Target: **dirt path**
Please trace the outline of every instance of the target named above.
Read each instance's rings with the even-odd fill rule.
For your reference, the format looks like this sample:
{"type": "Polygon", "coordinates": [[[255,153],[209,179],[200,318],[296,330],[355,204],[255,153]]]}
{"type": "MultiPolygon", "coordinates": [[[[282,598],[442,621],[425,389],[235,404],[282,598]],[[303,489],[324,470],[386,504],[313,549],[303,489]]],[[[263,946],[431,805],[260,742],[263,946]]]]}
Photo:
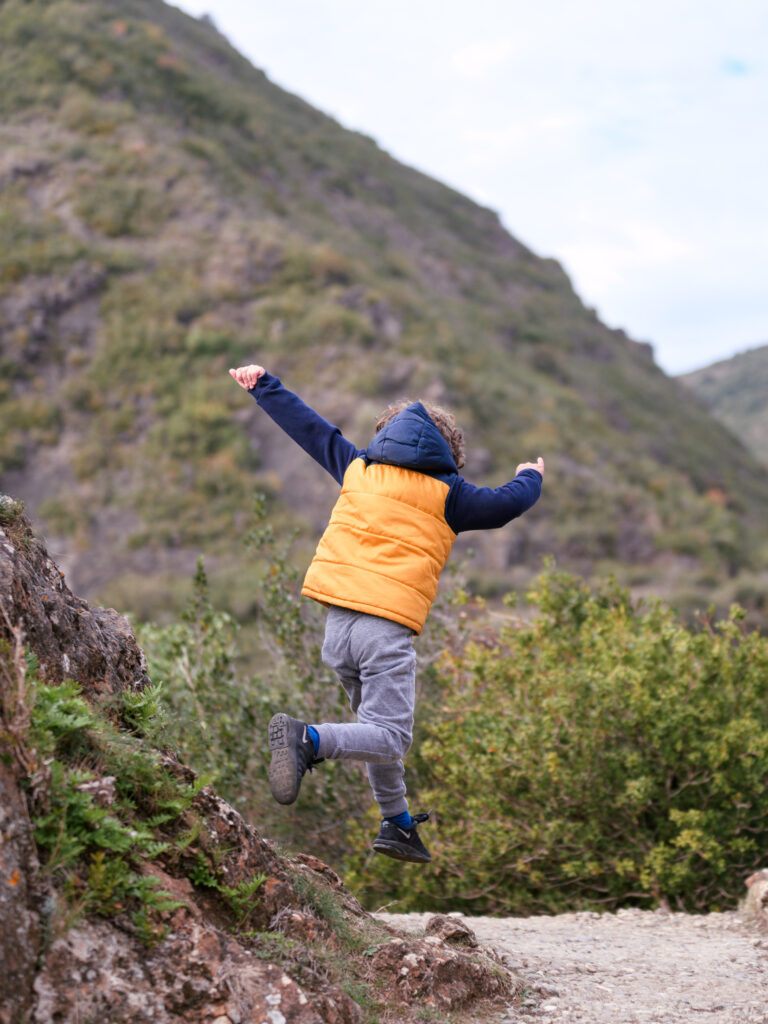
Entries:
{"type": "MultiPolygon", "coordinates": [[[[527,986],[521,1004],[498,1017],[498,1022],[535,1022],[539,1024],[732,1024],[768,1024],[768,938],[747,925],[736,912],[695,916],[685,914],[629,910],[611,914],[576,913],[549,917],[517,918],[464,918],[482,944],[497,947],[527,986]]],[[[406,930],[422,929],[430,914],[381,914],[388,923],[406,930]]]]}

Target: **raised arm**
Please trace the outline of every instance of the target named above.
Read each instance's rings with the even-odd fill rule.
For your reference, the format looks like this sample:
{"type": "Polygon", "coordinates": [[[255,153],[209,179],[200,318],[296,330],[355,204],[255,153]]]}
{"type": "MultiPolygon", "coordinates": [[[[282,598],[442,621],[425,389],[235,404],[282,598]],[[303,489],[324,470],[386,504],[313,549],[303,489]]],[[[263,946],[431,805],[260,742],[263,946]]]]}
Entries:
{"type": "Polygon", "coordinates": [[[455,533],[479,529],[492,529],[502,527],[528,510],[540,497],[544,470],[543,460],[539,459],[537,463],[525,463],[518,466],[516,476],[512,481],[495,488],[475,486],[460,477],[451,489],[446,504],[446,520],[455,533]]]}
{"type": "Polygon", "coordinates": [[[259,405],[284,431],[341,484],[346,470],[352,461],[363,453],[343,437],[339,428],[329,423],[296,395],[284,387],[278,378],[266,372],[263,367],[252,365],[229,370],[230,374],[243,388],[251,393],[259,405]]]}

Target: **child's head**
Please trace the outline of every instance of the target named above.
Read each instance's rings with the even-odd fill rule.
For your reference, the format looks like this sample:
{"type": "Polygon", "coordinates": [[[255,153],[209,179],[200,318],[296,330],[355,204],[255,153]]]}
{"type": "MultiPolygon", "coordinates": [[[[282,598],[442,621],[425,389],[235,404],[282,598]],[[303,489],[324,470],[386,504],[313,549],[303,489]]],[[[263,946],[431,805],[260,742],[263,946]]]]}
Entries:
{"type": "MultiPolygon", "coordinates": [[[[465,463],[465,443],[463,431],[457,425],[453,414],[439,406],[434,405],[428,402],[422,401],[421,403],[447,443],[458,469],[462,468],[465,463]]],[[[387,407],[381,415],[376,425],[377,434],[392,418],[412,404],[410,400],[401,400],[387,407]]]]}

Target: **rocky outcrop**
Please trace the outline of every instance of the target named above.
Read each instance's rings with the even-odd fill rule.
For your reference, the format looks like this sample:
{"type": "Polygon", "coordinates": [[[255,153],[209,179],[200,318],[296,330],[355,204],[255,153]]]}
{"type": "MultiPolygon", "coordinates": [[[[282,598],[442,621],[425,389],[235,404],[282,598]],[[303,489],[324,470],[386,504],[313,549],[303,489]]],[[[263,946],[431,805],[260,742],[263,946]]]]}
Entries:
{"type": "Polygon", "coordinates": [[[321,1019],[300,987],[277,965],[262,962],[230,936],[192,919],[177,925],[168,939],[148,954],[135,939],[102,921],[89,921],[70,930],[50,946],[34,984],[34,997],[30,1019],[37,1024],[68,1020],[106,1020],[128,1024],[163,1024],[182,1021],[192,1024],[282,1020],[303,1024],[317,1024],[321,1019]]]}
{"type": "Polygon", "coordinates": [[[398,1002],[406,1004],[420,1004],[434,1011],[457,1009],[479,998],[509,997],[515,989],[501,959],[486,951],[482,959],[475,959],[452,944],[460,936],[460,944],[478,945],[473,933],[465,924],[449,929],[445,939],[440,937],[445,917],[438,915],[427,923],[425,939],[409,940],[394,938],[375,953],[372,963],[377,973],[387,979],[392,994],[398,1002]]]}
{"type": "MultiPolygon", "coordinates": [[[[27,810],[12,770],[0,760],[0,962],[3,966],[0,976],[0,1024],[15,1024],[21,1011],[29,1005],[41,936],[40,914],[36,911],[38,866],[27,810]]],[[[4,746],[5,738],[0,736],[0,747],[4,746]]]]}
{"type": "Polygon", "coordinates": [[[119,694],[126,689],[141,690],[149,683],[144,655],[137,643],[128,619],[111,609],[95,608],[73,595],[63,576],[40,541],[33,536],[28,519],[20,506],[9,499],[2,499],[0,510],[0,638],[10,636],[13,629],[20,628],[29,647],[38,659],[41,677],[47,683],[58,683],[67,678],[75,679],[80,683],[84,697],[91,700],[119,694]]]}
{"type": "MultiPolygon", "coordinates": [[[[119,695],[126,690],[140,691],[149,684],[143,656],[127,620],[113,611],[91,607],[73,595],[17,503],[0,496],[0,810],[0,1024],[74,1024],[86,1020],[108,1020],[114,1024],[360,1024],[362,1009],[344,989],[346,981],[383,993],[388,1013],[410,1014],[410,1004],[443,1009],[512,992],[512,978],[493,955],[472,949],[474,939],[460,923],[441,918],[426,939],[406,942],[365,912],[328,865],[309,855],[285,858],[210,787],[203,787],[157,838],[157,855],[137,861],[142,877],[152,876],[164,901],[150,923],[118,901],[107,899],[108,884],[102,877],[99,901],[93,902],[94,872],[104,866],[97,853],[64,879],[38,855],[32,820],[52,807],[50,760],[38,755],[29,729],[34,687],[24,646],[37,658],[40,681],[57,687],[67,677],[77,679],[88,702],[119,723],[119,695]],[[236,902],[242,891],[259,893],[246,904],[236,902]]],[[[75,788],[103,810],[115,807],[120,780],[95,768],[75,788]]],[[[196,775],[169,753],[154,754],[157,771],[166,773],[187,792],[196,775]]]]}
{"type": "Polygon", "coordinates": [[[95,303],[89,302],[103,290],[108,278],[104,270],[82,261],[74,263],[64,274],[47,277],[29,278],[0,301],[1,318],[0,337],[11,346],[23,342],[25,359],[33,364],[43,356],[50,339],[65,328],[80,338],[86,337],[98,321],[98,311],[95,303]]]}

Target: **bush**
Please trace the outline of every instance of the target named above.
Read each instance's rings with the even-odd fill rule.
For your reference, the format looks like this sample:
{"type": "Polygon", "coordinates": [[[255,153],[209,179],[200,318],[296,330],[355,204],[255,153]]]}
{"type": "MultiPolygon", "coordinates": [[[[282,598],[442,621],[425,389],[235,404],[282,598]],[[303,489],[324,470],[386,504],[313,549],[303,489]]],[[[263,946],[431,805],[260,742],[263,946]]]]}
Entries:
{"type": "Polygon", "coordinates": [[[191,389],[166,417],[155,422],[148,432],[147,453],[154,459],[180,460],[184,464],[190,462],[196,466],[202,465],[204,459],[224,450],[230,450],[239,466],[252,468],[254,461],[251,454],[247,438],[237,424],[233,423],[230,409],[222,402],[199,395],[200,389],[191,389]]]}
{"type": "Polygon", "coordinates": [[[30,809],[37,851],[44,874],[58,881],[64,900],[50,901],[45,913],[63,914],[69,925],[82,913],[112,918],[129,913],[138,938],[152,945],[168,933],[161,914],[184,905],[159,887],[159,879],[147,870],[147,863],[166,852],[173,844],[166,838],[192,802],[198,788],[180,783],[161,767],[159,756],[121,734],[104,715],[91,708],[81,695],[78,683],[68,680],[55,687],[39,682],[35,657],[0,643],[0,684],[3,694],[0,722],[12,752],[26,772],[22,777],[30,809]],[[8,715],[15,705],[16,715],[12,721],[8,715]]]}
{"type": "Polygon", "coordinates": [[[376,342],[376,333],[368,319],[360,313],[330,304],[320,304],[310,308],[305,316],[289,333],[289,339],[296,347],[306,347],[319,337],[325,339],[329,344],[334,343],[344,347],[344,351],[351,355],[356,345],[368,349],[376,342]]]}
{"type": "Polygon", "coordinates": [[[33,210],[27,201],[15,195],[12,186],[4,198],[0,214],[0,286],[15,284],[29,274],[44,274],[59,270],[86,254],[82,242],[70,235],[60,220],[51,215],[39,213],[33,210]]]}
{"type": "Polygon", "coordinates": [[[419,806],[438,808],[437,828],[425,835],[436,863],[433,869],[402,876],[388,865],[355,859],[349,882],[366,886],[371,905],[397,898],[402,909],[449,907],[479,913],[517,914],[667,903],[694,912],[734,905],[742,878],[761,863],[768,838],[765,768],[768,747],[768,640],[742,628],[743,611],[735,607],[726,621],[689,631],[661,602],[633,607],[627,593],[609,582],[591,591],[583,582],[549,568],[528,597],[539,607],[536,616],[493,635],[477,636],[445,656],[438,681],[441,688],[411,769],[419,781],[419,806]]]}
{"type": "Polygon", "coordinates": [[[76,205],[76,212],[90,228],[109,237],[130,236],[150,236],[156,232],[160,224],[170,215],[171,209],[168,198],[156,189],[119,179],[102,181],[87,180],[76,205]]]}
{"type": "Polygon", "coordinates": [[[193,583],[193,593],[180,622],[164,627],[146,624],[137,631],[140,641],[147,651],[151,675],[162,690],[160,726],[164,742],[200,771],[215,772],[219,785],[231,795],[237,792],[247,770],[258,712],[250,703],[236,679],[234,671],[236,623],[227,613],[214,610],[209,599],[207,578],[201,558],[193,583]]]}
{"type": "Polygon", "coordinates": [[[201,562],[194,581],[193,594],[180,622],[168,626],[142,625],[136,632],[148,659],[150,675],[161,688],[162,710],[156,723],[147,729],[178,752],[196,771],[213,774],[219,792],[252,820],[264,835],[313,852],[340,866],[343,857],[347,822],[362,817],[372,798],[359,766],[348,762],[327,762],[322,770],[305,777],[299,802],[290,809],[277,805],[270,796],[267,780],[269,753],[266,743],[267,725],[272,715],[281,709],[312,722],[347,718],[341,687],[320,660],[321,620],[308,603],[298,599],[297,572],[289,562],[290,544],[280,548],[269,525],[264,525],[265,509],[263,499],[256,505],[256,525],[247,538],[248,549],[257,557],[263,570],[260,581],[254,581],[257,674],[248,671],[237,646],[237,625],[229,614],[214,609],[209,596],[208,581],[201,562]]]}

